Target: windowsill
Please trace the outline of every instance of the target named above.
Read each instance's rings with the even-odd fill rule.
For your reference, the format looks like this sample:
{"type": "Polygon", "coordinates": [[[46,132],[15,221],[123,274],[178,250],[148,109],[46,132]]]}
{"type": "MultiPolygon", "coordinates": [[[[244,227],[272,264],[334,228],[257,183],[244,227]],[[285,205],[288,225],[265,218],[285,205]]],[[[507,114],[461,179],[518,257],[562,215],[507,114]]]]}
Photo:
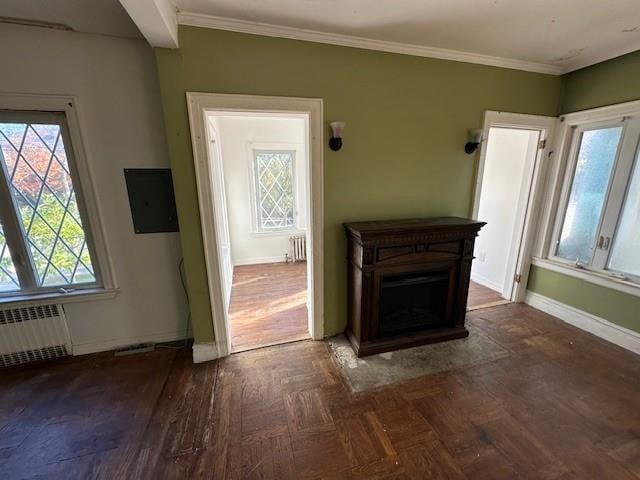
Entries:
{"type": "Polygon", "coordinates": [[[254,231],[250,233],[251,236],[256,237],[277,237],[299,235],[307,233],[305,230],[295,229],[289,230],[265,231],[264,232],[260,231],[254,231]]]}
{"type": "Polygon", "coordinates": [[[593,284],[632,295],[640,297],[640,284],[624,279],[616,278],[606,274],[572,266],[547,259],[533,257],[532,261],[532,265],[586,281],[593,284]]]}
{"type": "Polygon", "coordinates": [[[95,288],[91,289],[87,289],[66,293],[53,292],[37,294],[8,296],[9,297],[0,297],[0,305],[7,307],[26,307],[53,303],[60,304],[74,303],[110,299],[115,297],[119,290],[116,288],[104,289],[106,288],[95,288]]]}

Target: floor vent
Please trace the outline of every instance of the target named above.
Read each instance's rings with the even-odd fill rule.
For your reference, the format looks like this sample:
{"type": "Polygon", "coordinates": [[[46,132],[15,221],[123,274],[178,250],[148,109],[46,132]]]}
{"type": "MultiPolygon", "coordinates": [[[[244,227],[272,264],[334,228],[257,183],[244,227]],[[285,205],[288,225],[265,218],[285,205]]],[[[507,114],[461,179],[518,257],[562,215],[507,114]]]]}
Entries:
{"type": "Polygon", "coordinates": [[[0,367],[5,367],[70,355],[72,351],[70,337],[62,305],[45,305],[15,308],[11,308],[0,310],[0,367]]]}

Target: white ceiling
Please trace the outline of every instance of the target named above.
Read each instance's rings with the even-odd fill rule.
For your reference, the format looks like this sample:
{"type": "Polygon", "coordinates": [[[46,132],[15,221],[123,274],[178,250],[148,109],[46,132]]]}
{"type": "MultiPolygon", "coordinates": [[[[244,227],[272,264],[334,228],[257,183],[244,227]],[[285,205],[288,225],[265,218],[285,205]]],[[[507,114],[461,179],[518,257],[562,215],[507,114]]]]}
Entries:
{"type": "MultiPolygon", "coordinates": [[[[172,0],[180,12],[178,22],[207,25],[206,18],[194,14],[216,16],[208,25],[225,29],[225,19],[235,19],[245,21],[228,23],[228,29],[259,32],[249,22],[308,30],[318,38],[317,32],[337,34],[335,43],[350,44],[342,36],[380,41],[378,49],[395,51],[384,47],[386,42],[406,44],[407,53],[414,47],[429,47],[424,56],[438,56],[438,49],[450,50],[522,62],[524,69],[561,73],[640,49],[640,0],[172,0]],[[534,64],[533,68],[526,68],[526,63],[534,64]]],[[[304,38],[305,32],[285,28],[288,33],[282,36],[304,38]]],[[[278,36],[273,29],[267,29],[271,34],[278,36]]],[[[375,48],[376,42],[372,42],[370,48],[375,48]]]]}
{"type": "Polygon", "coordinates": [[[0,16],[63,24],[77,31],[135,38],[141,38],[140,29],[153,46],[177,47],[174,6],[179,10],[178,21],[182,23],[266,35],[277,36],[440,58],[444,58],[559,74],[640,49],[640,0],[120,0],[127,8],[127,12],[118,0],[0,0],[0,16]]]}
{"type": "Polygon", "coordinates": [[[131,19],[118,0],[0,0],[0,17],[4,17],[65,25],[76,31],[88,33],[93,33],[131,38],[143,38],[136,25],[131,19]]]}

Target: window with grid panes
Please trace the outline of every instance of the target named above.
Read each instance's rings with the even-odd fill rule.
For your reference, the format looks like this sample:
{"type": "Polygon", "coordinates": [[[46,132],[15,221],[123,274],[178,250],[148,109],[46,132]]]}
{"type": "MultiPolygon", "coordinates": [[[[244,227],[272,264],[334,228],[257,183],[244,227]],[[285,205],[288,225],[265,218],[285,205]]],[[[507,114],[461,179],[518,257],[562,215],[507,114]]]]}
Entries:
{"type": "Polygon", "coordinates": [[[292,230],[296,228],[295,170],[295,150],[254,150],[253,167],[255,198],[256,223],[257,231],[262,232],[292,230]]]}
{"type": "Polygon", "coordinates": [[[73,152],[64,112],[8,111],[0,111],[0,295],[30,294],[101,286],[101,280],[97,268],[89,226],[73,158],[73,152]]]}

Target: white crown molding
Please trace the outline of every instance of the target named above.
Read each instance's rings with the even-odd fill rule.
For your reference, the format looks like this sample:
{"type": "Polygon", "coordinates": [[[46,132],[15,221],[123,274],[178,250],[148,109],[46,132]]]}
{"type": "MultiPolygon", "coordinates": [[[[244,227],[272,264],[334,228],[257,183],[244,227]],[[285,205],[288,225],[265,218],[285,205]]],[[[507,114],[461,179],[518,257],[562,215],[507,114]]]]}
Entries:
{"type": "Polygon", "coordinates": [[[291,39],[394,53],[471,63],[540,73],[558,75],[565,73],[563,67],[559,66],[518,60],[447,49],[373,39],[340,34],[329,33],[286,26],[279,26],[262,23],[203,14],[184,12],[178,12],[178,24],[266,36],[291,39]]]}
{"type": "Polygon", "coordinates": [[[565,322],[599,337],[637,354],[640,354],[640,333],[627,329],[602,318],[583,311],[531,291],[527,291],[525,303],[535,308],[553,316],[565,322]]]}

